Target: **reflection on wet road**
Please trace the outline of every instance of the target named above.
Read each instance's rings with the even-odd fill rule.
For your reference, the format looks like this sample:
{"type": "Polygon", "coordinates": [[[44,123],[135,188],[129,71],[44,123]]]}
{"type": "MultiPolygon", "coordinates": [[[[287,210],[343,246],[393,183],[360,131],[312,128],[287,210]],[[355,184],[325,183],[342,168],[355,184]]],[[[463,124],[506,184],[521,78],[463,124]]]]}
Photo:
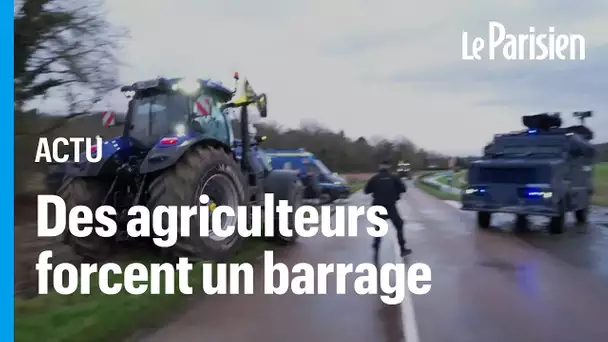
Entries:
{"type": "MultiPolygon", "coordinates": [[[[607,341],[608,329],[604,319],[608,316],[608,283],[605,260],[608,249],[604,248],[608,231],[598,224],[601,216],[592,217],[593,223],[586,228],[572,227],[562,236],[551,236],[541,231],[516,236],[511,231],[513,216],[497,214],[493,221],[494,230],[481,231],[476,228],[474,213],[463,212],[413,188],[401,206],[414,220],[423,222],[424,228],[408,234],[416,252],[412,258],[429,264],[433,270],[433,288],[428,295],[415,297],[414,301],[421,341],[607,341]]],[[[545,221],[533,218],[531,228],[540,230],[545,221]]]]}
{"type": "MultiPolygon", "coordinates": [[[[521,240],[552,255],[577,268],[585,269],[594,274],[608,280],[608,212],[599,208],[594,208],[589,217],[589,225],[576,225],[572,215],[568,215],[568,230],[562,235],[556,236],[550,235],[546,232],[547,220],[539,217],[534,217],[529,220],[532,232],[517,236],[521,240]]],[[[493,223],[503,231],[508,231],[512,225],[513,221],[512,215],[497,215],[493,223]]]]}
{"type": "MultiPolygon", "coordinates": [[[[502,342],[525,341],[538,342],[593,342],[608,341],[608,228],[608,215],[601,212],[590,216],[592,223],[585,227],[577,227],[572,224],[563,236],[552,236],[542,231],[543,219],[530,219],[533,232],[517,236],[511,231],[513,216],[497,214],[493,219],[494,230],[481,231],[476,228],[474,213],[463,212],[410,186],[409,192],[399,203],[399,209],[407,221],[407,239],[414,252],[408,259],[407,263],[422,262],[433,268],[431,293],[420,296],[413,295],[413,305],[392,307],[382,304],[378,296],[338,295],[281,296],[251,295],[211,296],[198,300],[186,314],[140,342],[170,341],[250,341],[257,340],[269,342],[299,341],[390,342],[502,342]]],[[[297,246],[275,252],[275,258],[289,266],[301,262],[316,263],[339,262],[361,263],[370,261],[370,237],[363,236],[356,238],[332,238],[316,237],[301,240],[297,246]]],[[[382,261],[394,262],[393,231],[383,246],[382,261]]],[[[371,199],[357,192],[346,205],[367,205],[371,199]]],[[[358,225],[365,226],[369,223],[362,217],[358,225]]],[[[329,289],[336,280],[328,280],[329,289]]]]}

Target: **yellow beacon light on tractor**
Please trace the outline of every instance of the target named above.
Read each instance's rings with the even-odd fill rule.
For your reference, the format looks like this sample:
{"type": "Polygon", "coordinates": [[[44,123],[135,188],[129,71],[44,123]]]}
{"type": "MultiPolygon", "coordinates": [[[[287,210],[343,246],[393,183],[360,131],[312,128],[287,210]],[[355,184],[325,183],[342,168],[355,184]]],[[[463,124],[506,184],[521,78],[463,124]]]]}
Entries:
{"type": "Polygon", "coordinates": [[[265,94],[261,94],[259,95],[255,93],[248,80],[244,78],[241,79],[237,71],[234,76],[236,83],[233,99],[230,103],[230,107],[240,107],[247,106],[252,104],[256,105],[261,117],[267,117],[267,98],[265,94]]]}

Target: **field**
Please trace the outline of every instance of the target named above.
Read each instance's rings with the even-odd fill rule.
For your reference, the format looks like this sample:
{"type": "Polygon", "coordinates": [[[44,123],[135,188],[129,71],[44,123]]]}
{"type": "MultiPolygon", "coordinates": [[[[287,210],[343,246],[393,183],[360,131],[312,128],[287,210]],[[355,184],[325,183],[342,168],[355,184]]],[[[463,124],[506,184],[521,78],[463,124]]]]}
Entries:
{"type": "Polygon", "coordinates": [[[602,163],[596,165],[594,171],[594,179],[595,193],[593,197],[593,203],[597,205],[608,206],[608,163],[602,163]]]}

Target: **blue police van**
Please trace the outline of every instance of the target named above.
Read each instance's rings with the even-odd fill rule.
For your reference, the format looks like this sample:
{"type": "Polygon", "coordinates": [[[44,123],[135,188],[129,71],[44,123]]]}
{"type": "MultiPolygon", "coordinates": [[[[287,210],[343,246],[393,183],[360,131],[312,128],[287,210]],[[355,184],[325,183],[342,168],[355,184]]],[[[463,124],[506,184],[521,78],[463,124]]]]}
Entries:
{"type": "Polygon", "coordinates": [[[303,149],[291,150],[265,149],[265,153],[270,157],[270,163],[274,169],[290,169],[297,170],[302,178],[306,175],[307,168],[311,167],[318,174],[320,183],[321,193],[329,197],[329,201],[332,202],[338,199],[344,199],[349,197],[351,193],[348,184],[345,179],[330,171],[321,160],[318,159],[314,154],[303,149]]]}

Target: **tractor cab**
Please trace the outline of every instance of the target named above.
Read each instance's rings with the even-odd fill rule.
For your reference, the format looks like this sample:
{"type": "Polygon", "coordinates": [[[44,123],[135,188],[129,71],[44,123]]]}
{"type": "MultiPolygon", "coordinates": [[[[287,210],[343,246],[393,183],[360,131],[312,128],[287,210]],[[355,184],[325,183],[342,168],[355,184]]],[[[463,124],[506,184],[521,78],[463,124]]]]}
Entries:
{"type": "Polygon", "coordinates": [[[229,146],[233,138],[231,126],[222,106],[231,100],[233,92],[218,83],[207,80],[192,80],[181,78],[167,79],[160,78],[152,80],[137,82],[130,86],[122,87],[121,91],[130,99],[125,120],[124,136],[129,138],[135,145],[145,149],[151,149],[155,147],[179,144],[196,136],[205,136],[223,143],[229,146]]]}

